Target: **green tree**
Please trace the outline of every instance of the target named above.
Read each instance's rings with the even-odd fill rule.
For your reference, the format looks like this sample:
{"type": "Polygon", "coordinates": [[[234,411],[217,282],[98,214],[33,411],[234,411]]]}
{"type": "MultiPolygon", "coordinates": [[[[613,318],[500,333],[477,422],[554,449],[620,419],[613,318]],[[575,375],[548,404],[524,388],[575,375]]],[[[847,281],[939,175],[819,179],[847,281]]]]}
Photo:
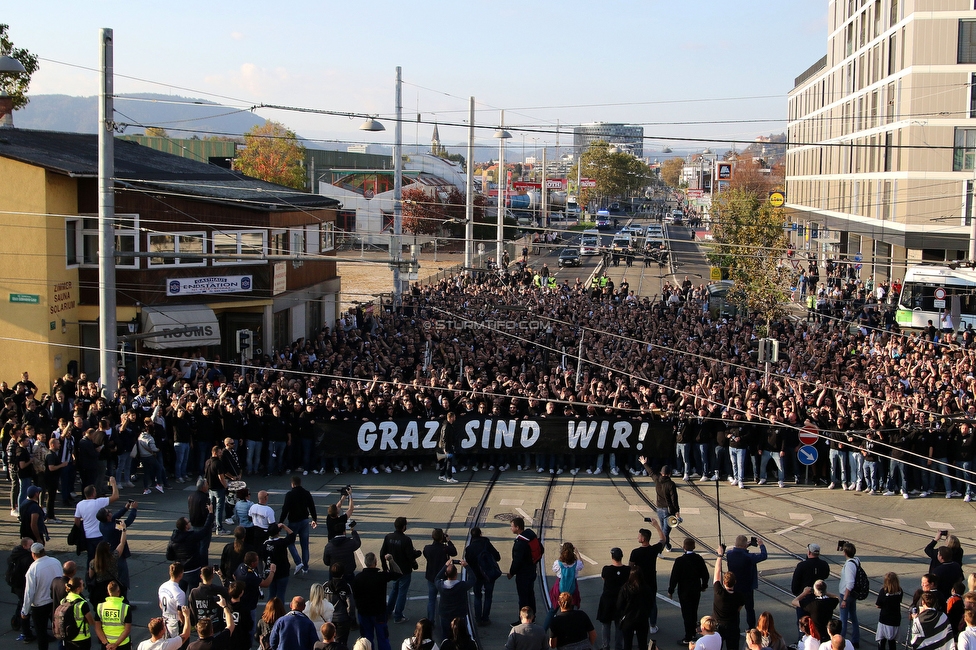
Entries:
{"type": "Polygon", "coordinates": [[[14,111],[29,104],[29,98],[26,93],[32,76],[39,67],[37,56],[22,48],[16,48],[8,36],[8,24],[0,24],[0,55],[7,55],[19,61],[24,67],[27,72],[16,74],[8,74],[0,75],[0,90],[12,98],[14,111]]]}
{"type": "Polygon", "coordinates": [[[298,189],[305,189],[306,183],[304,165],[306,151],[294,132],[277,122],[267,120],[264,125],[255,125],[244,136],[245,149],[235,158],[235,168],[245,174],[267,181],[298,189]]]}
{"type": "Polygon", "coordinates": [[[164,128],[160,127],[147,127],[145,130],[145,136],[150,137],[155,137],[168,138],[169,136],[167,132],[164,128]]]}
{"type": "Polygon", "coordinates": [[[673,188],[678,188],[681,180],[681,173],[685,163],[684,158],[671,158],[664,161],[660,167],[660,173],[662,181],[667,185],[673,188]]]}
{"type": "Polygon", "coordinates": [[[729,299],[745,310],[758,313],[767,322],[784,314],[788,298],[789,272],[781,264],[787,241],[785,228],[786,214],[783,209],[770,206],[765,195],[740,188],[733,188],[718,195],[712,206],[713,232],[714,243],[708,256],[711,263],[726,270],[728,278],[735,282],[729,299]]]}
{"type": "Polygon", "coordinates": [[[571,168],[568,178],[576,178],[578,166],[580,177],[592,179],[596,182],[596,187],[583,189],[580,193],[581,203],[585,205],[593,198],[606,199],[625,198],[645,188],[650,182],[650,169],[643,161],[626,152],[611,152],[606,142],[598,141],[591,144],[587,150],[581,155],[579,163],[571,168]]]}

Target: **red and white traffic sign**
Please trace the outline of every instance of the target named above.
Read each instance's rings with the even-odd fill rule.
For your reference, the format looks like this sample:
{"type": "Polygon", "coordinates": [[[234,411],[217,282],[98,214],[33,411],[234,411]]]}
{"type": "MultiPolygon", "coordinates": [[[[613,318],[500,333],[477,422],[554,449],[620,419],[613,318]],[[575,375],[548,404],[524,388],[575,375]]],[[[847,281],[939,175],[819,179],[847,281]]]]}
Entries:
{"type": "Polygon", "coordinates": [[[937,287],[934,292],[934,298],[937,300],[945,300],[947,294],[945,289],[941,287],[937,287]]]}
{"type": "Polygon", "coordinates": [[[819,438],[819,429],[815,424],[808,422],[800,429],[799,436],[799,440],[802,445],[812,445],[816,443],[819,438]]]}

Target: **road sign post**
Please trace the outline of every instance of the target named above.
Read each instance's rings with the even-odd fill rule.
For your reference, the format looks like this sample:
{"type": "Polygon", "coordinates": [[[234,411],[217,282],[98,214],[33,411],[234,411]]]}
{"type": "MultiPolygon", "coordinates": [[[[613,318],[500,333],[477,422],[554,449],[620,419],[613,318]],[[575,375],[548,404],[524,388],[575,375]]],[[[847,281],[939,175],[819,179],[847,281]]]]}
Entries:
{"type": "Polygon", "coordinates": [[[799,440],[802,446],[811,446],[815,444],[819,438],[819,430],[817,426],[811,422],[807,422],[800,430],[799,435],[799,440]]]}

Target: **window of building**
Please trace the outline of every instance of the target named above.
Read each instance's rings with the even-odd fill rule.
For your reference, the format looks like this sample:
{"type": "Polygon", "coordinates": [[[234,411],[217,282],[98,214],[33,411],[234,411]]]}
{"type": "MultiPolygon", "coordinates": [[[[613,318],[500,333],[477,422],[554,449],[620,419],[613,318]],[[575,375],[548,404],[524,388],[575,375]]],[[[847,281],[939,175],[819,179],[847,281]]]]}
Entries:
{"type": "Polygon", "coordinates": [[[894,26],[898,21],[898,0],[891,0],[890,15],[890,26],[894,26]]]}
{"type": "Polygon", "coordinates": [[[320,234],[320,251],[323,252],[334,250],[335,246],[335,225],[333,222],[321,223],[320,234]]]}
{"type": "MultiPolygon", "coordinates": [[[[305,232],[304,228],[299,227],[291,230],[291,250],[293,254],[300,255],[304,255],[306,251],[305,232]]],[[[294,260],[292,263],[293,268],[300,268],[304,262],[303,260],[294,260]]]]}
{"type": "Polygon", "coordinates": [[[964,225],[967,226],[971,226],[973,221],[974,216],[973,212],[974,206],[973,194],[974,190],[974,180],[967,180],[965,188],[965,202],[964,225]]]}
{"type": "Polygon", "coordinates": [[[317,255],[320,251],[321,236],[320,233],[320,224],[316,223],[305,226],[305,234],[306,252],[310,255],[317,255]]]}
{"type": "Polygon", "coordinates": [[[287,231],[282,229],[283,230],[273,230],[271,234],[271,243],[269,253],[275,255],[284,255],[288,253],[288,238],[287,231]]]}
{"type": "Polygon", "coordinates": [[[955,132],[953,156],[953,171],[973,170],[976,166],[976,129],[956,128],[955,132]]]}
{"type": "Polygon", "coordinates": [[[970,92],[969,115],[970,119],[976,117],[976,73],[972,73],[971,76],[969,92],[970,92]]]}
{"type": "Polygon", "coordinates": [[[958,38],[957,63],[962,64],[976,63],[976,20],[960,20],[958,28],[958,38]]]}
{"type": "Polygon", "coordinates": [[[149,235],[149,253],[172,253],[181,254],[181,257],[149,257],[149,267],[168,266],[206,266],[205,258],[193,255],[205,253],[205,233],[201,232],[159,233],[149,235]]]}
{"type": "MultiPolygon", "coordinates": [[[[70,219],[65,222],[66,266],[98,267],[99,241],[98,218],[94,216],[86,216],[79,219],[70,219]]],[[[116,214],[115,219],[115,250],[121,252],[138,252],[138,214],[116,214]]],[[[117,256],[115,260],[116,267],[127,269],[139,268],[139,258],[129,256],[121,257],[117,256]]]]}
{"type": "MultiPolygon", "coordinates": [[[[267,231],[261,230],[253,231],[216,231],[212,234],[213,254],[227,256],[213,260],[215,265],[238,264],[246,261],[235,256],[244,254],[255,255],[265,254],[267,246],[267,231]]],[[[266,263],[264,260],[245,260],[250,264],[266,263]]]]}

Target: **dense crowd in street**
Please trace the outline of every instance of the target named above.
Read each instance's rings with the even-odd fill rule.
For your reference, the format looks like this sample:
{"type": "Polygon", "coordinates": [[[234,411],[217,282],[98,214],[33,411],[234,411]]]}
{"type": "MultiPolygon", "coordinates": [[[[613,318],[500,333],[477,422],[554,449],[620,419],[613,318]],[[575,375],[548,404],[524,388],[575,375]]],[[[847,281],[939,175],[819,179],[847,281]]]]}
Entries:
{"type": "MultiPolygon", "coordinates": [[[[331,452],[325,422],[394,419],[454,421],[455,417],[528,418],[622,418],[666,423],[649,460],[627,452],[600,454],[463,453],[448,444],[440,478],[453,482],[453,470],[652,474],[659,486],[678,479],[727,480],[739,486],[803,480],[805,473],[797,461],[798,427],[811,423],[820,428],[822,452],[810,478],[831,487],[882,495],[972,497],[975,338],[937,330],[906,334],[869,318],[879,296],[846,277],[841,292],[866,319],[783,319],[771,322],[769,334],[780,341],[780,357],[766,382],[752,357],[760,322],[745,315],[719,317],[709,311],[705,286],[667,285],[660,299],[637,298],[624,280],[536,285],[533,270],[516,264],[504,272],[454,277],[409,292],[397,309],[353,310],[309,340],[300,340],[245,371],[188,351],[179,358],[143,357],[135,381],[123,377],[118,393],[105,397],[88,377],[65,375],[43,394],[26,373],[11,387],[2,382],[1,435],[10,486],[11,514],[21,520],[21,561],[52,580],[64,573],[65,599],[87,590],[93,634],[106,643],[97,608],[108,602],[123,619],[129,550],[125,530],[138,513],[136,500],[116,509],[121,489],[132,489],[140,471],[143,493],[162,492],[174,483],[195,483],[185,516],[177,520],[167,557],[172,563],[162,627],[150,625],[156,649],[189,632],[179,593],[209,592],[211,616],[195,618],[198,633],[220,629],[226,604],[242,640],[231,647],[247,647],[264,620],[270,640],[276,622],[329,607],[342,589],[348,598],[347,625],[358,621],[363,636],[373,636],[389,614],[395,623],[404,616],[402,602],[416,558],[398,557],[398,546],[366,554],[368,568],[350,581],[355,530],[338,524],[329,534],[330,582],[306,598],[289,598],[288,575],[309,570],[308,540],[318,514],[300,479],[310,473],[420,471],[434,459],[419,455],[345,457],[331,452]],[[88,560],[86,566],[52,565],[42,550],[59,510],[74,513],[73,539],[88,560]],[[249,493],[242,478],[293,473],[292,489],[278,513],[268,505],[267,492],[249,493]],[[208,553],[213,533],[233,533],[214,577],[208,553]],[[384,601],[387,581],[393,586],[386,606],[355,611],[357,603],[384,601]],[[262,590],[277,609],[256,612],[262,590]],[[214,583],[228,585],[218,601],[214,583]],[[358,584],[360,575],[373,576],[371,585],[358,584]],[[509,328],[510,322],[537,324],[509,328]]],[[[439,619],[430,607],[426,627],[419,622],[414,650],[425,644],[425,630],[436,624],[444,638],[459,637],[460,599],[445,597],[439,619]]],[[[529,534],[511,570],[528,626],[537,607],[528,598],[529,534]]],[[[428,565],[431,601],[442,590],[466,584],[448,556],[428,565]]],[[[46,650],[37,605],[47,605],[49,621],[55,600],[27,587],[21,607],[36,617],[37,642],[46,650]]],[[[574,618],[573,589],[560,589],[551,596],[574,618]]],[[[482,607],[471,620],[487,622],[492,590],[482,583],[482,607]]],[[[671,548],[667,516],[661,517],[662,548],[671,548]]],[[[574,584],[565,566],[554,565],[563,586],[574,584]]],[[[334,631],[345,644],[349,630],[333,619],[334,631]]],[[[708,624],[725,638],[722,614],[708,624]]],[[[568,550],[558,562],[575,565],[568,550]]],[[[341,503],[330,509],[329,517],[339,517],[341,503]]]]}

